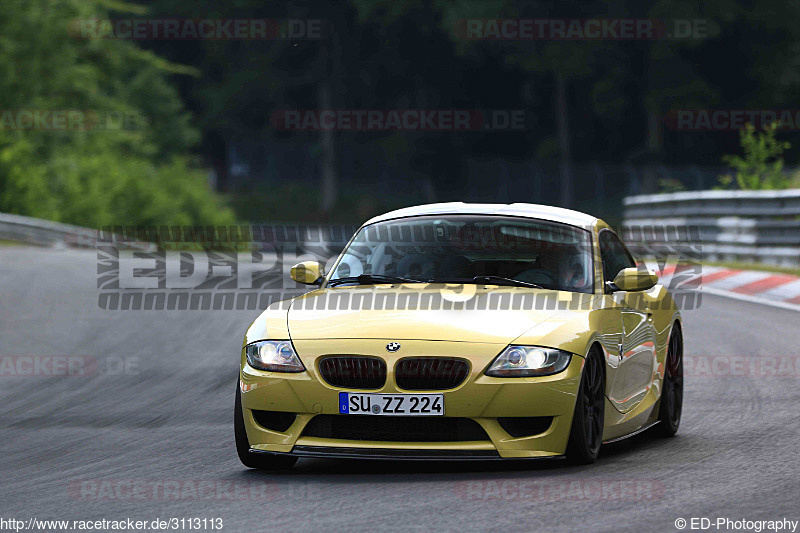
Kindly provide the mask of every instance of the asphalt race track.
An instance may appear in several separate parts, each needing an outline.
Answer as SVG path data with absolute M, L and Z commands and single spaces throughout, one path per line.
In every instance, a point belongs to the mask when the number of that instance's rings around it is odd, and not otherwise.
M 48 250 L 0 246 L 0 356 L 84 356 L 98 363 L 88 376 L 0 375 L 0 517 L 20 519 L 117 520 L 122 519 L 221 518 L 226 531 L 479 530 L 675 531 L 676 518 L 800 519 L 800 463 L 797 459 L 800 407 L 799 368 L 781 377 L 733 369 L 738 358 L 800 355 L 800 316 L 795 312 L 705 294 L 699 309 L 684 312 L 687 367 L 700 361 L 709 366 L 687 371 L 684 413 L 678 437 L 663 441 L 645 434 L 604 448 L 597 465 L 571 468 L 560 462 L 411 463 L 304 459 L 289 474 L 265 474 L 243 468 L 233 446 L 232 413 L 239 350 L 244 330 L 257 313 L 250 311 L 105 311 L 98 308 L 96 255 L 93 251 Z

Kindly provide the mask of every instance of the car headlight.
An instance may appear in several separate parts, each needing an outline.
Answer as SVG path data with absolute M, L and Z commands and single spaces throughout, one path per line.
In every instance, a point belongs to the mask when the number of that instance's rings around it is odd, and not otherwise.
M 526 377 L 551 375 L 562 371 L 569 365 L 572 354 L 558 349 L 534 346 L 520 346 L 510 345 L 499 355 L 495 359 L 484 374 L 495 377 Z
M 303 372 L 305 368 L 296 353 L 292 345 L 291 341 L 284 340 L 278 341 L 259 341 L 246 345 L 245 350 L 247 361 L 251 367 L 262 370 L 280 372 Z

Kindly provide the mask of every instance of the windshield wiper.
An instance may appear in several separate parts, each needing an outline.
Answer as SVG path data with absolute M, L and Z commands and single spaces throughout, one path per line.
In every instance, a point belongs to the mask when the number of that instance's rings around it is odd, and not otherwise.
M 361 285 L 366 285 L 384 283 L 424 283 L 424 281 L 394 276 L 390 276 L 370 274 L 364 274 L 357 276 L 353 276 L 333 279 L 328 282 L 328 286 L 335 286 L 339 284 L 356 282 Z
M 526 282 L 510 278 L 500 276 L 488 275 L 484 275 L 482 276 L 476 276 L 472 278 L 472 282 L 486 283 L 490 284 L 503 285 L 517 286 L 533 288 L 544 289 L 541 285 Z
M 470 278 L 432 278 L 427 280 L 428 283 L 468 284 L 489 284 L 509 286 L 516 286 L 543 289 L 548 289 L 540 285 L 500 276 L 488 275 L 481 275 Z

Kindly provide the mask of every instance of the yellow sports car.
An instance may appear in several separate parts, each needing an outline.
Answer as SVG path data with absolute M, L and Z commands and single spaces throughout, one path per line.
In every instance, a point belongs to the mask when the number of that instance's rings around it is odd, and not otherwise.
M 565 457 L 576 463 L 594 462 L 603 443 L 625 438 L 652 427 L 664 437 L 677 433 L 682 407 L 682 319 L 671 296 L 652 271 L 637 265 L 624 244 L 604 221 L 579 212 L 540 205 L 440 203 L 397 210 L 369 220 L 356 233 L 327 272 L 318 262 L 302 262 L 291 269 L 292 280 L 316 287 L 300 297 L 270 305 L 251 325 L 244 336 L 235 406 L 235 439 L 239 458 L 247 467 L 271 469 L 290 468 L 299 457 L 422 459 L 507 459 Z

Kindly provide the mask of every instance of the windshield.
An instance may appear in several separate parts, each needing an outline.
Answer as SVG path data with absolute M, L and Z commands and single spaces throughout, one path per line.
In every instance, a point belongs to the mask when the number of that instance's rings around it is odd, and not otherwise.
M 593 291 L 594 275 L 590 232 L 576 227 L 551 222 L 513 217 L 452 215 L 431 217 L 418 217 L 380 222 L 362 228 L 347 247 L 329 280 L 330 284 L 359 284 L 368 276 L 375 276 L 373 282 L 391 282 L 390 277 L 408 281 L 462 283 L 494 283 L 507 279 L 548 289 L 589 293 Z

